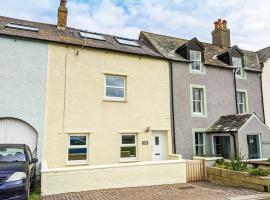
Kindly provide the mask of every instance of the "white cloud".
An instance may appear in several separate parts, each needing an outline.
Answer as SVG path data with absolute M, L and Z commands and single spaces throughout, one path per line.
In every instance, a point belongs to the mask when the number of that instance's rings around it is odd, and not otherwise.
M 69 14 L 69 25 L 75 27 L 92 31 L 114 34 L 134 38 L 138 37 L 140 30 L 144 30 L 174 36 L 186 38 L 198 37 L 201 41 L 211 41 L 211 34 L 214 20 L 221 18 L 227 19 L 231 33 L 232 44 L 237 44 L 242 48 L 256 50 L 270 45 L 270 16 L 269 12 L 270 0 L 260 0 L 256 1 L 252 0 L 172 0 L 168 1 L 160 0 L 102 0 L 98 1 L 90 0 L 68 0 Z M 22 18 L 46 22 L 55 23 L 57 9 L 59 2 L 54 0 L 26 0 L 22 1 L 14 0 L 1 0 L 0 15 Z

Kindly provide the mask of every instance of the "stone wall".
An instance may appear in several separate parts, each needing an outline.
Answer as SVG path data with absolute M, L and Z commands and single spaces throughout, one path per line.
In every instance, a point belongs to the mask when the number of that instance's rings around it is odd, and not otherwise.
M 221 185 L 243 188 L 251 189 L 255 190 L 260 191 L 270 192 L 270 177 L 265 177 L 253 176 L 248 173 L 244 172 L 233 171 L 231 170 L 223 169 L 212 167 L 207 167 L 207 177 L 208 181 Z

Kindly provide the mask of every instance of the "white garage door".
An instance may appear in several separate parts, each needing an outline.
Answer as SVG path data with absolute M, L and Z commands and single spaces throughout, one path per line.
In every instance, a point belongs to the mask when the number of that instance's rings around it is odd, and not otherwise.
M 36 156 L 37 138 L 37 134 L 35 130 L 29 125 L 21 120 L 9 118 L 3 118 L 5 119 L 0 119 L 0 144 L 27 144 L 30 148 L 32 151 L 34 156 Z

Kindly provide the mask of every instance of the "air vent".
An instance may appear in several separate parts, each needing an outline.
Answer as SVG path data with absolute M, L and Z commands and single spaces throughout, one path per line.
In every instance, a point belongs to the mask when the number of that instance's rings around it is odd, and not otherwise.
M 36 26 L 32 26 L 20 24 L 10 23 L 9 23 L 5 25 L 6 28 L 10 28 L 15 29 L 23 30 L 35 32 L 38 32 L 39 28 Z
M 134 40 L 123 38 L 115 37 L 115 39 L 116 39 L 118 43 L 131 46 L 136 46 L 137 47 L 140 45 Z
M 88 38 L 98 40 L 103 40 L 104 42 L 105 38 L 103 36 L 103 35 L 96 33 L 91 32 L 83 31 L 80 30 L 79 32 L 80 36 L 84 38 Z

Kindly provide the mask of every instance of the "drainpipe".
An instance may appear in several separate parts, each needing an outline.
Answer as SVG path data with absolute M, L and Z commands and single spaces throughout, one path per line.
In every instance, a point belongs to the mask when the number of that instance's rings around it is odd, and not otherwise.
M 236 81 L 236 71 L 238 70 L 234 69 L 233 73 L 234 79 L 234 86 L 235 98 L 236 112 L 238 115 L 239 113 L 237 103 L 237 94 Z
M 262 78 L 262 72 L 259 74 L 260 78 L 260 85 L 261 89 L 260 87 L 261 91 L 261 99 L 262 107 L 263 117 L 262 115 L 264 124 L 265 122 L 265 117 L 264 102 L 263 93 Z M 262 70 L 264 68 L 264 64 L 262 62 Z
M 171 106 L 171 122 L 172 132 L 171 130 L 172 135 L 173 149 L 173 153 L 176 154 L 176 149 L 175 132 L 175 121 L 174 104 L 173 86 L 173 71 L 172 60 L 169 60 L 169 70 L 170 86 L 170 90 Z

